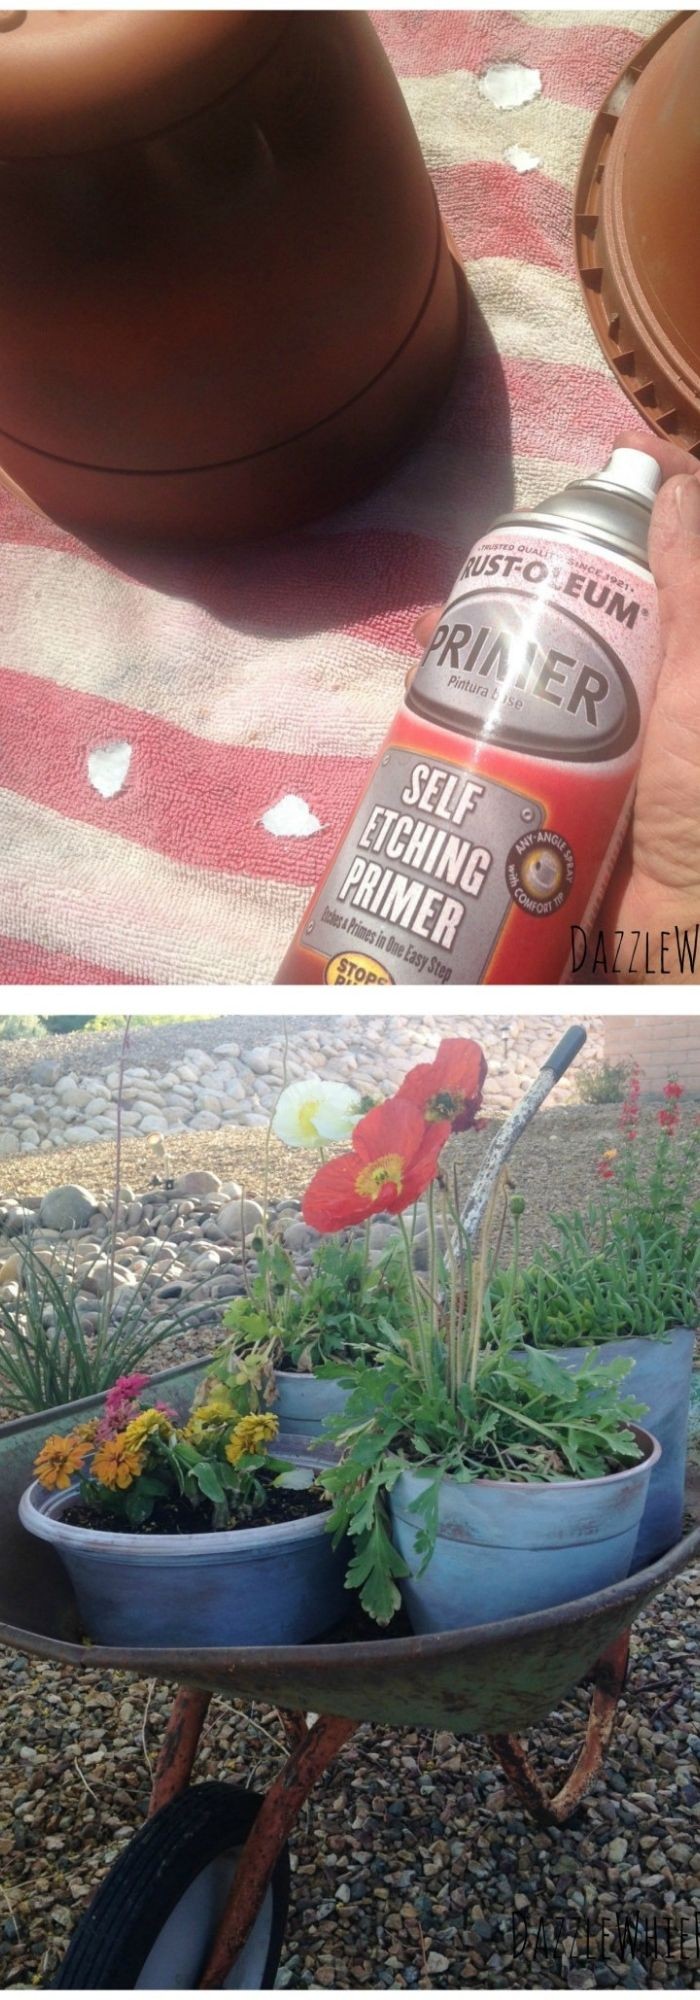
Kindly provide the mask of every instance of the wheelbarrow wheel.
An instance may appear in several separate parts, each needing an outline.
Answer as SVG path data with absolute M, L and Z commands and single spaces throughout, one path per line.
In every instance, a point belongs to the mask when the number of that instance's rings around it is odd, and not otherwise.
M 239 1854 L 260 1810 L 261 1797 L 227 1783 L 207 1782 L 190 1787 L 146 1822 L 113 1866 L 78 1926 L 53 1985 L 58 1988 L 106 1990 L 195 1989 L 203 1973 L 234 1878 Z M 269 1990 L 274 1984 L 283 1944 L 289 1897 L 289 1859 L 286 1845 L 278 1860 L 255 1925 L 225 1982 L 226 1990 Z

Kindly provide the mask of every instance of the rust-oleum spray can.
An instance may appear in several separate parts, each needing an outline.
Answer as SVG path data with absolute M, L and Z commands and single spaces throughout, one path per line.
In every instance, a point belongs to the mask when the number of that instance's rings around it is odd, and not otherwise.
M 656 460 L 640 450 L 617 449 L 604 468 L 524 513 L 505 516 L 475 546 L 465 562 L 383 749 L 365 794 L 277 976 L 284 983 L 446 985 L 562 981 L 570 972 L 572 927 L 592 925 L 620 848 L 632 803 L 642 741 L 660 664 L 656 592 L 646 558 L 651 507 L 662 476 Z

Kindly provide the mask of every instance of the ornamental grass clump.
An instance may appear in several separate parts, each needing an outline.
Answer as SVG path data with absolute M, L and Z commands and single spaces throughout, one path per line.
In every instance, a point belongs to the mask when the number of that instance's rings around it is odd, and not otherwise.
M 654 1138 L 640 1130 L 641 1084 L 634 1069 L 620 1113 L 618 1145 L 604 1150 L 596 1165 L 596 1192 L 584 1209 L 554 1217 L 555 1242 L 545 1248 L 519 1274 L 514 1290 L 503 1276 L 496 1281 L 494 1303 L 511 1315 L 521 1338 L 540 1347 L 592 1346 L 627 1336 L 661 1337 L 676 1327 L 697 1327 L 700 1287 L 700 1118 L 683 1113 L 684 1088 L 672 1078 L 664 1087 L 662 1106 L 656 1111 Z
M 63 1516 L 75 1524 L 119 1532 L 192 1533 L 240 1528 L 308 1512 L 313 1473 L 292 1468 L 269 1453 L 278 1431 L 277 1418 L 269 1411 L 249 1411 L 231 1390 L 201 1391 L 183 1423 L 168 1405 L 158 1401 L 143 1406 L 140 1400 L 149 1378 L 136 1374 L 120 1379 L 105 1397 L 103 1416 L 47 1438 L 35 1460 L 35 1477 L 45 1489 L 61 1493 L 76 1486 L 73 1508 Z
M 346 1584 L 359 1590 L 363 1607 L 380 1623 L 389 1622 L 400 1601 L 398 1582 L 410 1572 L 392 1541 L 387 1499 L 406 1469 L 425 1475 L 414 1507 L 420 1519 L 419 1552 L 425 1568 L 436 1544 L 439 1491 L 445 1479 L 510 1481 L 516 1484 L 600 1477 L 638 1461 L 642 1452 L 628 1424 L 641 1413 L 640 1405 L 620 1398 L 625 1362 L 598 1369 L 591 1361 L 572 1378 L 542 1355 L 528 1364 L 516 1354 L 510 1308 L 493 1315 L 491 1291 L 509 1210 L 515 1230 L 515 1249 L 505 1281 L 513 1297 L 517 1281 L 517 1233 L 523 1204 L 502 1173 L 489 1201 L 478 1251 L 474 1252 L 462 1220 L 456 1171 L 442 1160 L 450 1134 L 477 1122 L 486 1067 L 482 1052 L 473 1041 L 444 1040 L 434 1062 L 412 1070 L 395 1096 L 354 1125 L 350 1151 L 322 1165 L 303 1197 L 303 1217 L 321 1232 L 332 1233 L 385 1211 L 398 1215 L 409 1307 L 399 1326 L 384 1327 L 384 1344 L 369 1363 L 357 1358 L 352 1373 L 354 1385 L 343 1413 L 329 1421 L 327 1431 L 341 1451 L 340 1463 L 320 1475 L 334 1506 L 329 1525 L 337 1543 L 347 1534 L 355 1544 Z M 413 1268 L 411 1228 L 405 1214 L 422 1197 L 426 1201 L 430 1252 L 425 1276 Z

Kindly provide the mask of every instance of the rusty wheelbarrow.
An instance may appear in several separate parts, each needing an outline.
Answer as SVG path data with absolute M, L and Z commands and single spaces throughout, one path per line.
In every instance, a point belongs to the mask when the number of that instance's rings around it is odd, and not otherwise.
M 23 1531 L 16 1508 L 42 1438 L 99 1406 L 100 1398 L 0 1428 L 0 1642 L 27 1655 L 104 1672 L 113 1668 L 179 1685 L 155 1772 L 149 1819 L 114 1864 L 79 1924 L 55 1983 L 59 1987 L 101 1990 L 183 1988 L 257 1990 L 272 1987 L 283 1944 L 288 1892 L 287 1839 L 307 1796 L 362 1720 L 485 1736 L 522 1801 L 541 1823 L 565 1824 L 579 1804 L 605 1756 L 626 1674 L 631 1625 L 662 1588 L 700 1556 L 700 1486 L 688 1488 L 689 1517 L 686 1535 L 651 1567 L 586 1599 L 497 1624 L 416 1638 L 394 1629 L 374 1638 L 345 1627 L 308 1646 L 236 1649 L 126 1649 L 82 1644 L 78 1615 L 67 1576 L 52 1550 Z M 230 1784 L 190 1784 L 200 1735 L 213 1692 L 272 1705 L 280 1710 L 289 1744 L 288 1761 L 263 1798 Z M 580 1753 L 564 1784 L 550 1796 L 533 1769 L 520 1734 L 543 1719 L 584 1680 L 590 1681 L 590 1710 Z M 167 1372 L 168 1400 L 185 1410 L 205 1363 Z M 303 1446 L 298 1437 L 277 1447 L 298 1458 Z

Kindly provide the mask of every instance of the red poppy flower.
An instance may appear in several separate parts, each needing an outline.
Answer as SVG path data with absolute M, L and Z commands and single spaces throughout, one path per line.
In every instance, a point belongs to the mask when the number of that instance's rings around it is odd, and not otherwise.
M 677 1082 L 673 1081 L 668 1081 L 664 1087 L 663 1095 L 666 1099 L 673 1100 L 679 1100 L 683 1094 L 683 1086 Z
M 302 1205 L 303 1220 L 325 1234 L 360 1222 L 380 1211 L 399 1213 L 415 1201 L 435 1176 L 439 1155 L 451 1129 L 448 1120 L 427 1125 L 418 1107 L 396 1096 L 370 1111 L 353 1129 L 352 1151 L 323 1165 L 307 1188 Z
M 419 1064 L 410 1071 L 402 1083 L 397 1094 L 398 1101 L 409 1100 L 421 1110 L 427 1123 L 432 1124 L 448 1120 L 452 1131 L 481 1127 L 477 1115 L 481 1107 L 487 1064 L 482 1050 L 475 1041 L 459 1037 L 443 1039 L 432 1063 Z

